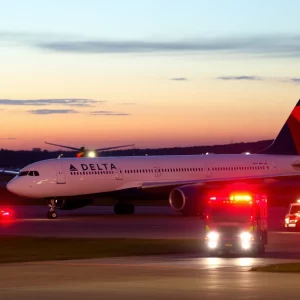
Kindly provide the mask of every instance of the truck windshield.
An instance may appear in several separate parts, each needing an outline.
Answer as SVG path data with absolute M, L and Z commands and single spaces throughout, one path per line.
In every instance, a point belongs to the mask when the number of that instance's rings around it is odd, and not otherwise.
M 247 204 L 240 205 L 236 205 L 226 204 L 224 205 L 212 206 L 210 210 L 210 217 L 211 221 L 220 222 L 249 222 L 250 219 L 253 211 L 251 206 Z

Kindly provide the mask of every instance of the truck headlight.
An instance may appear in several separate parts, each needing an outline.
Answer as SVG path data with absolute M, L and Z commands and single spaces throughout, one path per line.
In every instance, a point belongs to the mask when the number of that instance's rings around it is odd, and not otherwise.
M 219 236 L 219 234 L 217 232 L 213 231 L 211 232 L 209 232 L 207 236 L 208 240 L 213 241 L 214 241 L 218 240 Z
M 217 232 L 213 231 L 207 234 L 208 244 L 208 246 L 211 250 L 212 249 L 216 248 L 218 243 L 217 242 L 219 238 L 219 234 Z
M 250 241 L 252 236 L 249 232 L 242 232 L 240 236 L 241 240 L 244 241 Z
M 285 218 L 285 223 L 289 223 L 289 218 Z
M 251 243 L 250 242 L 252 238 L 252 235 L 248 232 L 242 232 L 240 236 L 242 244 L 242 248 L 246 250 L 250 248 L 251 247 Z

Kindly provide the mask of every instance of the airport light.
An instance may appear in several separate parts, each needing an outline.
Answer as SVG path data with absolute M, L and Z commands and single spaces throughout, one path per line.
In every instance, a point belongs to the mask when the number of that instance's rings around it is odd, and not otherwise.
M 94 151 L 89 151 L 87 155 L 87 156 L 91 158 L 95 158 L 96 156 L 96 152 Z

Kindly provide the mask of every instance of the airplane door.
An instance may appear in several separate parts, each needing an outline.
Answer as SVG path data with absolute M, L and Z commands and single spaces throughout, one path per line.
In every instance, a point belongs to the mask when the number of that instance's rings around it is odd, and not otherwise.
M 160 168 L 154 167 L 154 171 L 155 177 L 160 177 L 161 173 L 161 172 Z
M 212 172 L 211 167 L 207 164 L 206 163 L 205 168 L 207 178 L 211 178 L 212 176 Z
M 115 172 L 115 176 L 116 180 L 123 180 L 123 174 L 121 169 L 117 169 Z
M 64 171 L 61 164 L 55 164 L 56 173 L 57 179 L 57 184 L 64 184 L 66 183 L 66 179 Z
M 271 172 L 273 173 L 277 173 L 278 171 L 277 165 L 275 161 L 272 161 L 271 164 Z

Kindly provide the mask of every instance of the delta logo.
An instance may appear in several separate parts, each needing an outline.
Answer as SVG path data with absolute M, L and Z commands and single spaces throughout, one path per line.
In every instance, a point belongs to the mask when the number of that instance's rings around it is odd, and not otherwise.
M 71 172 L 86 171 L 106 171 L 117 170 L 116 166 L 112 163 L 108 164 L 106 163 L 102 163 L 104 164 L 80 164 L 80 167 L 76 168 L 75 166 L 71 164 L 69 168 L 70 173 Z

